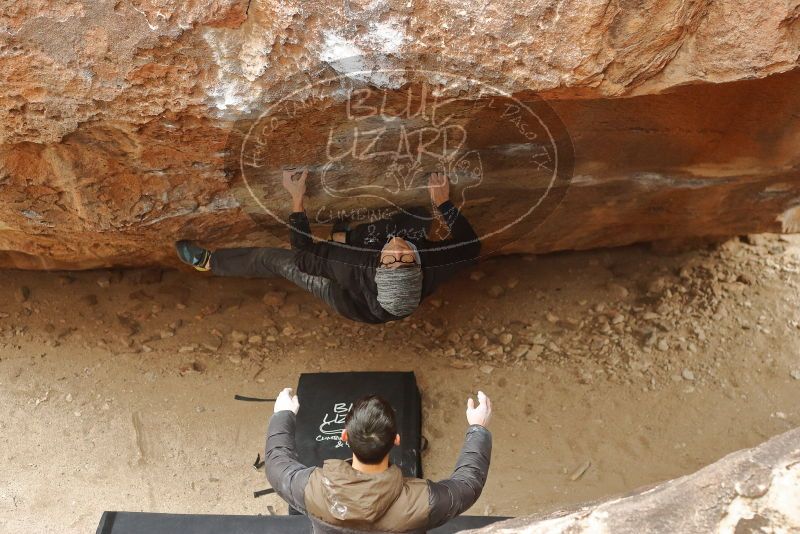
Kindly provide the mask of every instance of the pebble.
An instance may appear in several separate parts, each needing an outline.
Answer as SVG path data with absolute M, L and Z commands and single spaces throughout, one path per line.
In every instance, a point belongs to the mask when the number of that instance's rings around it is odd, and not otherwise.
M 540 357 L 544 350 L 544 345 L 533 345 L 530 349 L 525 356 L 527 360 L 532 360 L 536 359 Z
M 695 376 L 693 372 L 689 369 L 688 368 L 684 368 L 681 373 L 682 378 L 688 381 L 692 381 L 695 380 Z
M 228 356 L 228 358 L 232 363 L 237 364 L 237 365 L 241 363 L 242 359 L 240 355 L 236 354 L 232 354 Z
M 204 306 L 200 311 L 200 315 L 197 317 L 200 319 L 207 317 L 214 314 L 218 312 L 221 307 L 219 303 L 214 303 Z
M 287 296 L 287 293 L 282 291 L 267 291 L 262 298 L 263 303 L 269 306 L 279 307 L 283 305 Z
M 295 303 L 290 303 L 282 306 L 278 309 L 278 312 L 281 317 L 288 318 L 292 318 L 297 316 L 300 312 L 300 308 L 299 304 Z
M 292 336 L 296 333 L 296 329 L 290 324 L 288 324 L 281 330 L 281 334 L 288 337 Z
M 262 344 L 263 340 L 262 336 L 260 335 L 250 335 L 248 339 L 248 343 L 252 345 L 258 345 Z
M 439 308 L 442 306 L 442 302 L 441 299 L 430 299 L 429 302 L 434 308 Z
M 516 278 L 510 278 L 507 283 L 507 288 L 509 289 L 513 289 L 519 284 L 519 280 Z
M 669 345 L 665 338 L 663 338 L 658 341 L 657 346 L 658 350 L 662 351 L 666 351 L 669 349 Z
M 105 289 L 109 287 L 110 285 L 110 277 L 104 276 L 105 277 L 100 277 L 97 281 L 97 285 L 102 288 Z
M 619 284 L 613 283 L 608 284 L 608 289 L 611 296 L 617 299 L 623 299 L 629 296 L 629 292 L 627 288 Z
M 625 321 L 625 319 L 624 315 L 618 313 L 613 316 L 611 320 L 612 324 L 619 324 Z
M 68 402 L 68 403 L 73 401 L 73 397 L 71 393 L 68 393 L 65 398 L 66 402 Z
M 649 293 L 654 294 L 659 294 L 665 291 L 669 283 L 665 277 L 658 277 L 649 283 L 647 289 Z
M 510 344 L 513 338 L 513 334 L 507 332 L 505 333 L 504 333 L 499 336 L 499 340 L 501 344 L 506 345 Z
M 792 370 L 790 374 L 792 378 L 796 380 L 800 380 L 800 369 L 794 369 L 796 370 Z
M 547 312 L 546 316 L 546 320 L 551 323 L 557 323 L 559 320 L 558 316 L 557 316 L 550 312 Z
M 486 276 L 484 272 L 479 270 L 475 270 L 470 273 L 470 279 L 473 281 L 479 281 L 482 279 Z
M 50 390 L 47 390 L 43 396 L 35 399 L 35 406 L 39 406 L 41 403 L 46 402 L 49 398 Z
M 515 359 L 519 359 L 526 356 L 531 349 L 531 345 L 521 345 L 512 350 L 512 355 Z
M 504 351 L 502 346 L 498 345 L 490 345 L 485 348 L 483 352 L 489 357 L 497 357 L 502 355 Z
M 473 347 L 479 350 L 485 348 L 488 344 L 488 339 L 484 336 L 480 335 L 476 333 L 473 338 Z
M 488 375 L 492 373 L 494 369 L 494 367 L 489 365 L 484 365 L 480 367 L 480 371 Z
M 489 295 L 494 298 L 495 298 L 499 297 L 503 295 L 505 291 L 503 287 L 499 285 L 493 285 L 488 291 Z
M 755 284 L 755 282 L 754 278 L 750 275 L 746 273 L 741 273 L 743 274 L 738 275 L 737 280 L 743 284 L 747 285 L 751 285 Z
M 450 366 L 457 369 L 465 369 L 473 367 L 474 365 L 473 363 L 465 360 L 456 359 L 452 359 L 449 363 Z
M 576 481 L 582 477 L 591 466 L 591 461 L 587 459 L 581 465 L 576 468 L 570 476 L 570 481 Z
M 230 335 L 230 339 L 234 342 L 240 342 L 240 343 L 245 341 L 248 339 L 248 335 L 245 333 L 237 330 L 233 330 Z

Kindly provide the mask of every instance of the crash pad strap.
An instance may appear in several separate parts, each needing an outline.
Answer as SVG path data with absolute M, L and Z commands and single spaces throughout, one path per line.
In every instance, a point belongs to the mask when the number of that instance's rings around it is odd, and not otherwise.
M 262 398 L 245 396 L 237 394 L 234 396 L 234 400 L 253 402 L 274 402 L 277 400 L 274 398 Z

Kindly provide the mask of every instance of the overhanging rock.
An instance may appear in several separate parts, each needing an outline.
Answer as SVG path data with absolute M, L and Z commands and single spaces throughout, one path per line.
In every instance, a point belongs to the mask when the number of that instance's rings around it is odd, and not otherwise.
M 210 2 L 68 2 L 45 0 L 15 4 L 0 15 L 0 192 L 0 267 L 39 269 L 176 264 L 171 245 L 178 238 L 201 239 L 206 246 L 286 245 L 287 198 L 275 186 L 282 165 L 306 165 L 312 169 L 309 209 L 319 227 L 337 214 L 378 213 L 390 206 L 423 202 L 418 173 L 443 169 L 459 180 L 455 193 L 490 252 L 541 252 L 621 245 L 643 241 L 715 238 L 743 233 L 797 231 L 800 226 L 800 91 L 800 10 L 784 2 L 651 1 L 622 6 L 606 0 L 499 2 L 484 6 L 434 2 L 412 6 L 401 1 L 331 3 L 222 0 Z M 390 200 L 370 193 L 376 186 L 397 196 Z M 369 115 L 385 99 L 389 113 Z M 438 99 L 455 99 L 433 114 Z M 426 159 L 410 162 L 422 144 Z M 250 187 L 254 169 L 260 189 Z

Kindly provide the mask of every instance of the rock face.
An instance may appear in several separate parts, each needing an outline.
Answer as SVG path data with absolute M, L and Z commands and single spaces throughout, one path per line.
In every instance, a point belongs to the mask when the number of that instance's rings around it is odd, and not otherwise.
M 543 516 L 513 519 L 471 533 L 561 533 L 606 532 L 618 534 L 639 534 L 643 532 L 719 533 L 740 532 L 794 532 L 800 530 L 800 429 L 794 429 L 751 449 L 736 452 L 691 475 L 670 481 L 628 496 L 583 506 L 576 510 L 559 512 Z
M 798 230 L 800 111 L 800 6 L 799 2 L 544 0 L 529 2 L 347 2 L 343 4 L 251 0 L 88 2 L 37 0 L 5 5 L 0 21 L 0 267 L 78 269 L 114 265 L 175 264 L 171 245 L 177 238 L 195 238 L 212 247 L 252 244 L 285 246 L 287 198 L 278 185 L 282 166 L 310 166 L 309 214 L 319 228 L 337 218 L 363 220 L 426 202 L 423 177 L 429 171 L 444 170 L 455 180 L 453 194 L 485 242 L 484 252 L 541 252 L 767 231 Z

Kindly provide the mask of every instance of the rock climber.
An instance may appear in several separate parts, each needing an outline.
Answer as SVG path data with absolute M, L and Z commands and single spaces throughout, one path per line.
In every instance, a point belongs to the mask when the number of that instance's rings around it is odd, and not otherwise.
M 478 405 L 469 397 L 466 414 L 469 426 L 454 472 L 449 479 L 438 482 L 414 478 L 404 478 L 400 468 L 389 463 L 389 451 L 400 442 L 394 410 L 387 401 L 378 396 L 366 396 L 355 402 L 347 416 L 341 438 L 352 450 L 352 460 L 326 460 L 321 468 L 305 466 L 297 461 L 295 450 L 295 424 L 300 402 L 289 387 L 278 395 L 268 428 L 265 453 L 266 475 L 273 488 L 291 507 L 309 517 L 315 533 L 364 532 L 422 532 L 440 526 L 470 508 L 478 500 L 487 479 L 493 439 L 487 428 L 491 415 L 491 400 L 482 392 L 478 392 Z
M 476 263 L 481 247 L 478 237 L 466 219 L 450 200 L 449 179 L 444 173 L 431 173 L 427 186 L 432 201 L 449 230 L 449 238 L 439 241 L 428 240 L 426 232 L 398 232 L 388 219 L 333 233 L 330 241 L 313 241 L 304 205 L 308 169 L 301 171 L 283 171 L 283 186 L 291 194 L 293 211 L 289 217 L 291 250 L 278 248 L 238 248 L 210 251 L 186 240 L 178 241 L 176 247 L 179 258 L 196 269 L 224 276 L 253 277 L 282 276 L 326 302 L 337 313 L 351 320 L 368 323 L 382 323 L 402 319 L 415 311 L 422 300 L 462 267 Z M 381 228 L 383 232 L 366 231 Z

